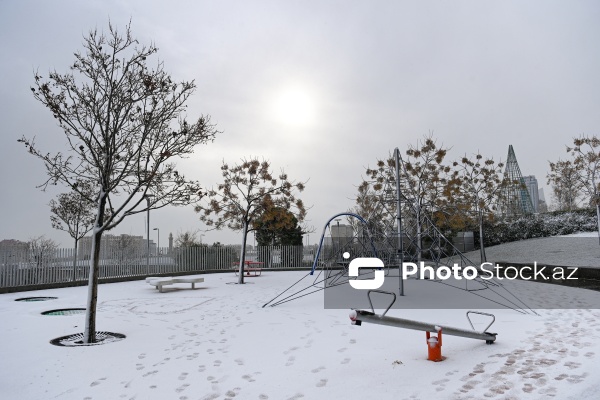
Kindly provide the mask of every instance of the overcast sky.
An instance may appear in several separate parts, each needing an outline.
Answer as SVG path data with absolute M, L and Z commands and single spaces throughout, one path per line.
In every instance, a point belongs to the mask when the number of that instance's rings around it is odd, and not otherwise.
M 45 180 L 45 170 L 40 160 L 28 155 L 17 138 L 35 136 L 39 147 L 48 151 L 63 149 L 65 138 L 49 111 L 33 98 L 30 89 L 36 68 L 45 76 L 50 69 L 66 72 L 89 29 L 107 30 L 108 20 L 121 29 L 131 18 L 133 35 L 143 43 L 155 42 L 166 69 L 177 80 L 195 80 L 198 88 L 188 103 L 188 118 L 194 120 L 201 114 L 209 114 L 223 134 L 179 164 L 186 175 L 209 187 L 218 184 L 222 159 L 232 164 L 244 157 L 258 156 L 270 160 L 276 170 L 283 168 L 293 180 L 309 180 L 302 198 L 311 207 L 307 222 L 318 230 L 309 237 L 313 244 L 327 218 L 354 205 L 352 200 L 365 168 L 398 146 L 402 151 L 432 130 L 439 143 L 452 148 L 447 160 L 479 151 L 484 155 L 504 160 L 512 143 L 523 175 L 534 175 L 544 187 L 549 161 L 566 156 L 565 147 L 577 134 L 600 135 L 600 1 L 210 1 L 0 1 L 0 79 L 0 239 L 24 239 L 45 234 L 67 247 L 73 242 L 67 234 L 51 229 L 48 202 L 65 188 L 44 192 L 35 188 Z M 168 233 L 205 228 L 191 207 L 151 211 L 151 228 L 160 228 L 161 245 L 166 245 Z M 126 219 L 113 233 L 144 235 L 144 215 Z M 204 242 L 240 243 L 241 233 L 205 231 Z

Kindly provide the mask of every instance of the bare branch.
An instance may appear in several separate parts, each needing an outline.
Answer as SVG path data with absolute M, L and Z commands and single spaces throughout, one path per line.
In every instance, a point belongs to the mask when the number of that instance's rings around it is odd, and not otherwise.
M 92 283 L 89 288 L 95 293 L 98 273 L 99 244 L 103 231 L 116 227 L 125 217 L 153 208 L 189 204 L 200 198 L 200 184 L 188 180 L 176 170 L 174 160 L 192 154 L 196 145 L 210 143 L 218 132 L 208 116 L 201 116 L 195 123 L 188 123 L 185 117 L 185 102 L 193 93 L 196 87 L 193 81 L 176 82 L 163 68 L 161 60 L 149 65 L 158 50 L 154 45 L 142 46 L 132 37 L 129 24 L 122 33 L 109 24 L 109 31 L 106 35 L 93 30 L 84 38 L 83 51 L 75 53 L 75 60 L 67 73 L 50 72 L 47 79 L 35 72 L 32 90 L 33 97 L 49 109 L 66 136 L 67 150 L 53 154 L 47 153 L 36 146 L 35 142 L 24 137 L 20 140 L 29 152 L 43 161 L 49 177 L 40 187 L 61 183 L 94 203 L 95 209 L 91 266 Z M 94 341 L 93 319 L 87 318 L 85 340 Z M 88 310 L 94 311 L 96 298 L 95 294 L 89 296 Z M 92 194 L 83 195 L 82 184 L 92 188 Z

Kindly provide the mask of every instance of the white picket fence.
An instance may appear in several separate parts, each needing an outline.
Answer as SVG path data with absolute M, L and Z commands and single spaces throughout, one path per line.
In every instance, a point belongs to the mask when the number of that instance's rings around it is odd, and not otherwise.
M 161 248 L 157 254 L 148 254 L 143 250 L 134 248 L 106 250 L 101 251 L 99 279 L 132 278 L 166 274 L 177 274 L 226 271 L 230 271 L 239 263 L 240 251 L 239 247 L 229 246 L 202 246 L 175 249 Z M 0 248 L 0 288 L 36 287 L 50 284 L 57 285 L 64 283 L 87 281 L 89 274 L 89 254 L 78 254 L 78 261 L 74 262 L 74 249 L 58 249 L 41 254 L 36 254 L 30 250 L 21 247 L 9 248 Z M 295 246 L 265 246 L 246 251 L 246 260 L 263 262 L 262 268 L 292 268 L 311 267 L 314 259 L 315 249 L 311 247 Z

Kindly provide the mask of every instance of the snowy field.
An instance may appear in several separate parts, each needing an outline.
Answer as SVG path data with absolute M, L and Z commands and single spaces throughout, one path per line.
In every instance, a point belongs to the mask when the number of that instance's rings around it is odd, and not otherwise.
M 489 331 L 498 333 L 497 342 L 489 346 L 482 341 L 444 335 L 442 353 L 447 359 L 437 363 L 428 361 L 424 332 L 367 324 L 352 326 L 348 317 L 349 310 L 324 310 L 322 292 L 271 308 L 261 308 L 264 304 L 307 272 L 266 272 L 260 277 L 246 279 L 252 284 L 240 285 L 226 284 L 236 280 L 233 273 L 206 275 L 200 289 L 192 290 L 183 284 L 161 293 L 143 281 L 107 284 L 99 287 L 98 329 L 125 334 L 127 338 L 118 342 L 96 346 L 72 348 L 58 347 L 49 344 L 50 339 L 83 331 L 84 315 L 44 316 L 40 312 L 61 308 L 84 307 L 87 287 L 79 287 L 0 295 L 2 373 L 0 377 L 1 398 L 11 399 L 336 399 L 598 399 L 600 384 L 597 371 L 600 360 L 600 310 L 588 308 L 600 303 L 600 292 L 557 286 L 553 294 L 573 300 L 581 309 L 539 310 L 537 315 L 519 313 L 513 310 L 494 310 L 496 322 Z M 469 329 L 464 310 L 390 310 L 389 315 Z M 520 282 L 516 291 L 526 301 L 539 295 L 536 288 L 543 284 Z M 59 299 L 42 302 L 14 302 L 18 298 L 29 296 L 55 296 Z M 485 321 L 481 318 L 475 328 L 483 329 Z
M 533 261 L 554 266 L 565 266 L 600 268 L 600 246 L 597 232 L 585 232 L 570 235 L 531 239 L 503 244 L 486 248 L 486 256 L 488 261 L 497 262 L 533 263 Z M 479 250 L 465 254 L 470 260 L 476 263 L 480 263 Z

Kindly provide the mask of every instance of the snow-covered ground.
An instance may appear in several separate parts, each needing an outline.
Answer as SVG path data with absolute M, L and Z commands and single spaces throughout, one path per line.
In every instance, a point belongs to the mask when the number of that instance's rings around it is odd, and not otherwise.
M 539 264 L 558 266 L 566 266 L 600 268 L 600 246 L 597 232 L 585 232 L 569 235 L 532 239 L 492 246 L 486 248 L 486 257 L 489 262 L 509 262 L 530 264 L 535 261 Z M 479 251 L 465 253 L 473 263 L 480 263 Z
M 87 287 L 79 287 L 0 295 L 2 373 L 0 377 L 0 398 L 12 399 L 395 399 L 597 399 L 600 388 L 597 369 L 600 358 L 600 310 L 591 308 L 600 302 L 600 292 L 556 286 L 553 294 L 575 301 L 582 308 L 562 310 L 538 310 L 539 315 L 519 313 L 513 310 L 494 310 L 496 322 L 489 331 L 498 333 L 497 342 L 489 346 L 482 341 L 444 335 L 442 353 L 447 359 L 437 363 L 428 361 L 424 332 L 367 324 L 352 326 L 348 317 L 349 310 L 324 309 L 322 291 L 270 309 L 261 306 L 307 272 L 291 272 L 264 272 L 261 277 L 249 278 L 246 286 L 226 284 L 235 281 L 234 273 L 206 275 L 202 287 L 193 291 L 183 284 L 161 293 L 142 281 L 100 285 L 97 329 L 128 335 L 123 341 L 98 346 L 69 348 L 50 345 L 50 339 L 83 331 L 83 315 L 65 316 L 42 316 L 41 311 L 60 308 L 84 307 Z M 464 310 L 390 310 L 389 315 L 469 329 Z M 518 295 L 527 298 L 550 295 L 548 291 L 537 294 L 538 283 L 518 282 Z M 56 300 L 41 302 L 14 302 L 26 296 L 57 296 Z M 484 329 L 483 317 L 476 323 L 476 328 Z
M 598 238 L 598 232 L 580 232 L 572 234 L 557 236 L 560 237 L 587 237 Z

